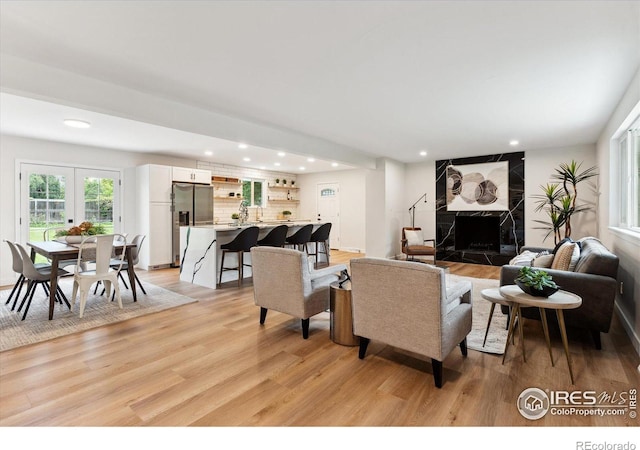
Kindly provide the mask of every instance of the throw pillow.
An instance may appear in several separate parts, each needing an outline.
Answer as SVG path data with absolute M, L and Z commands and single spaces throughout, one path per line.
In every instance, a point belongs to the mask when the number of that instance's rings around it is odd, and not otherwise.
M 407 240 L 407 245 L 410 246 L 424 245 L 424 240 L 422 230 L 405 230 L 405 237 Z
M 534 267 L 547 268 L 551 268 L 555 255 L 551 254 L 538 254 L 534 260 L 533 259 L 532 266 Z
M 573 242 L 566 242 L 559 247 L 554 256 L 553 263 L 552 261 L 551 269 L 554 269 L 566 271 L 569 270 L 574 252 L 574 250 L 577 246 L 577 244 Z
M 570 243 L 574 241 L 570 240 L 572 239 L 567 237 L 567 238 L 562 239 L 561 241 L 556 244 L 552 252 L 552 254 L 556 254 L 558 250 L 559 250 L 561 246 L 568 242 Z
M 575 271 L 575 269 L 580 258 L 581 254 L 581 247 L 580 243 L 576 242 L 575 243 L 575 244 L 571 258 L 570 264 L 568 270 L 571 271 Z
M 521 253 L 510 260 L 509 264 L 512 265 L 526 266 L 530 266 L 537 254 L 528 250 L 526 250 Z

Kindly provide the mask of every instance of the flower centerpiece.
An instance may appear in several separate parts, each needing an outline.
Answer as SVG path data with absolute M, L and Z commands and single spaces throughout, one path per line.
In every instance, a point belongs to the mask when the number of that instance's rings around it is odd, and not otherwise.
M 94 224 L 88 221 L 85 221 L 80 224 L 72 227 L 66 230 L 61 230 L 55 233 L 56 238 L 60 238 L 64 237 L 68 242 L 80 243 L 86 236 L 92 236 L 106 233 L 105 227 L 101 224 Z
M 520 270 L 518 276 L 514 281 L 525 293 L 539 297 L 548 297 L 556 292 L 559 288 L 550 275 L 545 271 L 527 266 L 523 266 Z

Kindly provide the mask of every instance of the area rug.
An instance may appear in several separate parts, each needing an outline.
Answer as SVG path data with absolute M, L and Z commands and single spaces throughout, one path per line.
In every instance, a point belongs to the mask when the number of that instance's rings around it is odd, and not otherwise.
M 482 289 L 495 288 L 499 286 L 499 281 L 490 279 L 482 279 L 452 275 L 447 275 L 447 279 L 455 281 L 460 280 L 467 280 L 472 282 L 472 329 L 470 333 L 467 337 L 467 345 L 468 349 L 495 354 L 503 354 L 506 342 L 508 332 L 506 328 L 507 324 L 507 316 L 501 312 L 500 305 L 496 305 L 493 316 L 486 343 L 483 347 L 483 342 L 487 325 L 491 304 L 492 303 L 482 298 L 481 293 Z
M 55 305 L 53 320 L 48 320 L 48 299 L 41 287 L 37 289 L 25 320 L 22 322 L 22 313 L 10 310 L 12 303 L 5 305 L 12 289 L 0 290 L 0 351 L 6 350 L 101 326 L 160 311 L 197 301 L 197 300 L 178 294 L 144 281 L 143 285 L 147 293 L 145 296 L 138 287 L 137 292 L 137 302 L 133 302 L 132 291 L 121 286 L 121 296 L 124 309 L 119 309 L 116 301 L 106 301 L 105 296 L 93 295 L 93 291 L 90 292 L 82 319 L 78 318 L 79 298 L 77 298 L 74 310 L 70 311 L 67 306 Z M 71 299 L 72 279 L 64 278 L 60 280 L 60 285 L 67 298 Z

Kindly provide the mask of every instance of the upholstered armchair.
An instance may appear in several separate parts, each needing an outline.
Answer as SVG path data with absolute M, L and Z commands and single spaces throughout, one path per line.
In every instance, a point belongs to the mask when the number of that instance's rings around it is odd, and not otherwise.
M 268 310 L 273 310 L 293 316 L 301 319 L 303 338 L 307 340 L 309 333 L 309 318 L 319 313 L 329 309 L 330 295 L 330 284 L 340 279 L 340 272 L 348 270 L 344 264 L 336 265 L 317 270 L 311 269 L 307 253 L 299 250 L 274 247 L 252 247 L 251 253 L 255 305 L 260 306 L 260 324 L 264 324 Z
M 370 340 L 380 341 L 391 346 L 431 358 L 435 384 L 439 389 L 442 385 L 442 362 L 456 346 L 460 345 L 463 356 L 467 356 L 466 337 L 472 328 L 471 282 L 447 283 L 444 270 L 433 266 L 411 262 L 373 258 L 351 259 L 352 298 L 354 334 L 360 337 L 359 358 L 364 359 Z

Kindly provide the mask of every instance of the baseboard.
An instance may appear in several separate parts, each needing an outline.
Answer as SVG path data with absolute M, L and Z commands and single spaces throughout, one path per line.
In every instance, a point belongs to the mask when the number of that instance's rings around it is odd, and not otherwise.
M 361 249 L 355 248 L 345 247 L 347 248 L 342 248 L 338 249 L 339 251 L 355 253 L 364 253 Z
M 620 307 L 619 308 L 618 301 L 614 303 L 617 314 L 621 321 L 622 325 L 630 339 L 633 346 L 636 352 L 640 357 L 640 338 L 629 320 Z

